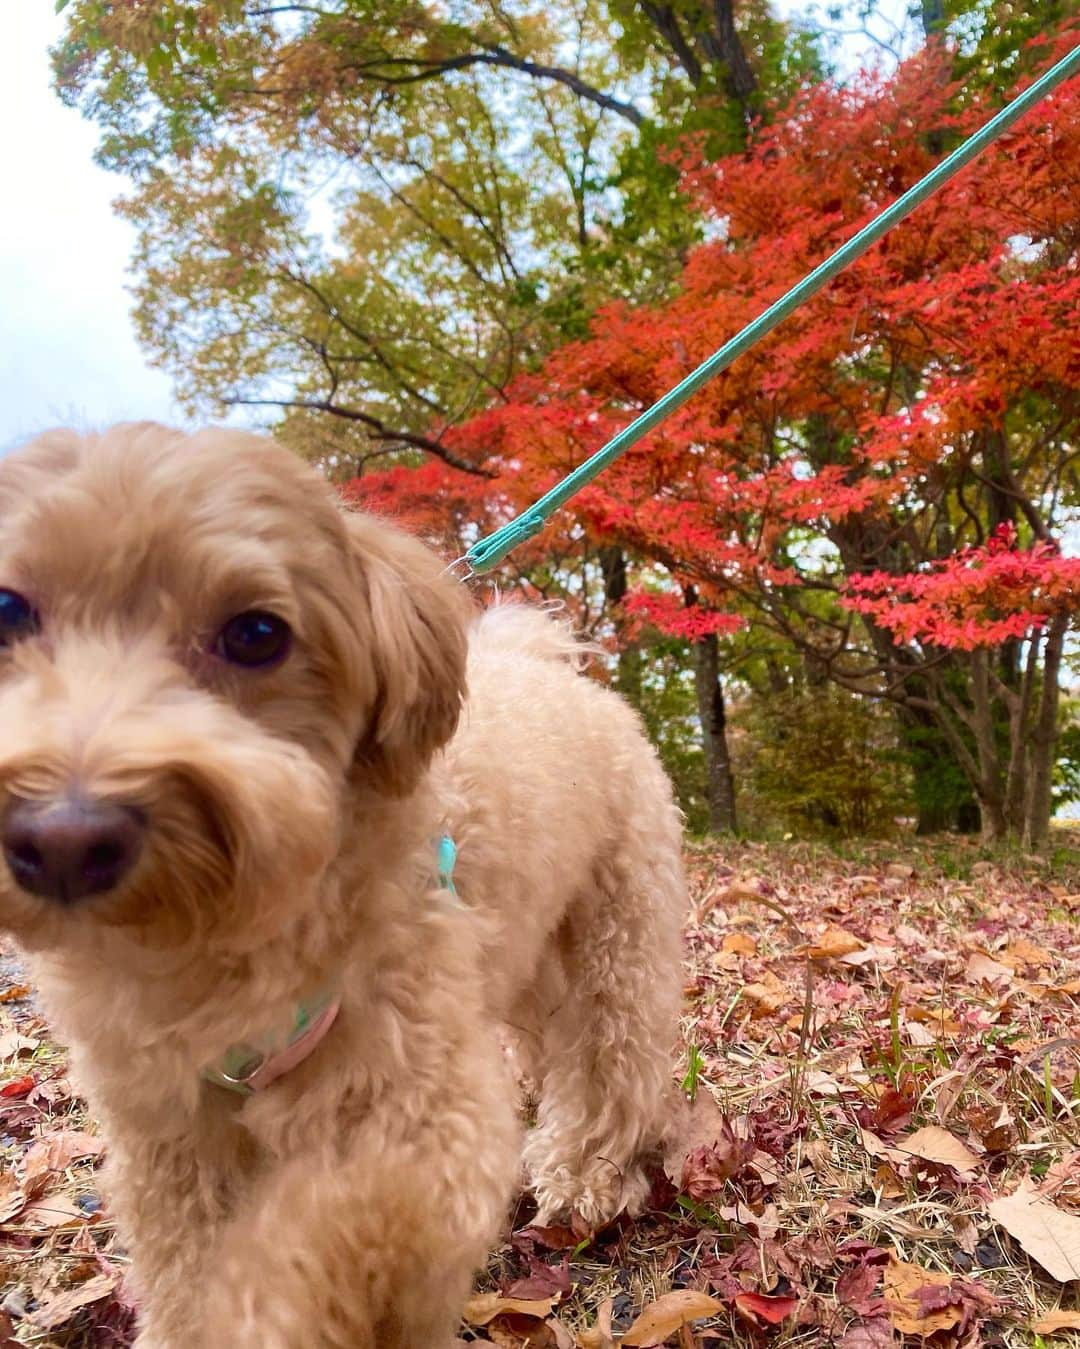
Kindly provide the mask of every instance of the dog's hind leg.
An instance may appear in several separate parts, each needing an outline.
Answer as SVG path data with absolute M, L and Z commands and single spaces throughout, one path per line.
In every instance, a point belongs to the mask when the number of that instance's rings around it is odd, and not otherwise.
M 630 820 L 617 849 L 594 868 L 594 886 L 571 905 L 558 939 L 567 979 L 567 995 L 548 1017 L 543 1044 L 543 1081 L 537 1121 L 524 1153 L 543 1221 L 575 1209 L 589 1225 L 600 1225 L 622 1208 L 639 1209 L 649 1190 L 643 1162 L 665 1131 L 672 1093 L 671 1068 L 681 990 L 681 925 L 686 899 L 673 809 L 650 829 Z

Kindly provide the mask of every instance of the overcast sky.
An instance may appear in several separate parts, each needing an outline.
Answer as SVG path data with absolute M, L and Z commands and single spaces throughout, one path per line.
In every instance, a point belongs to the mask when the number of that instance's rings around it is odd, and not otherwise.
M 172 401 L 168 376 L 148 367 L 136 343 L 129 315 L 126 269 L 132 246 L 133 228 L 113 215 L 111 201 L 123 187 L 122 180 L 97 168 L 91 160 L 97 132 L 74 111 L 63 106 L 51 90 L 47 50 L 62 31 L 62 17 L 55 14 L 53 0 L 4 0 L 5 32 L 0 51 L 0 178 L 5 187 L 6 206 L 0 213 L 0 452 L 41 429 L 62 423 L 89 429 L 117 420 L 148 417 L 176 423 L 181 415 Z M 777 6 L 783 13 L 803 8 L 797 0 L 780 0 Z M 889 7 L 902 13 L 907 0 L 889 0 Z
M 110 209 L 121 182 L 92 164 L 95 130 L 59 101 L 50 88 L 47 50 L 63 27 L 51 0 L 5 0 L 5 40 L 0 46 L 0 178 L 5 187 L 5 207 L 0 213 L 0 450 L 45 427 L 62 423 L 88 427 L 137 416 L 176 420 L 167 376 L 148 368 L 134 340 L 125 283 L 132 232 Z

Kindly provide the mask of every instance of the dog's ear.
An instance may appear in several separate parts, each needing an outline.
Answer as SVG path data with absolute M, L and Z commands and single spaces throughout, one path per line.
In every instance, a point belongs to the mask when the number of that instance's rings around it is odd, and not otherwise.
M 356 747 L 356 768 L 378 789 L 392 795 L 405 795 L 415 786 L 434 753 L 448 741 L 457 726 L 465 690 L 466 636 L 471 606 L 462 585 L 443 574 L 442 562 L 418 540 L 370 516 L 351 512 L 345 517 L 357 583 L 364 594 L 370 619 L 368 656 L 374 668 L 375 688 L 369 722 Z

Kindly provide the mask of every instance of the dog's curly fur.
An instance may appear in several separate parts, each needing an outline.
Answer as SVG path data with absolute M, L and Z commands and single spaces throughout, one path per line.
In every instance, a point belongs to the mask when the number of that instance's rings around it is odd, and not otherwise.
M 574 672 L 578 649 L 550 618 L 513 604 L 470 616 L 465 596 L 422 545 L 371 517 L 344 512 L 316 474 L 274 443 L 230 430 L 185 434 L 133 423 L 94 437 L 53 431 L 0 463 L 0 585 L 28 597 L 40 616 L 40 630 L 0 650 L 0 806 L 70 794 L 138 806 L 149 825 L 133 872 L 112 891 L 68 905 L 24 893 L 0 867 L 0 922 L 29 953 L 44 999 L 108 1139 L 108 1193 L 132 1251 L 141 1303 L 141 1349 L 445 1349 L 472 1276 L 503 1221 L 521 1156 L 515 1097 L 495 1026 L 514 1026 L 542 1088 L 537 1122 L 524 1148 L 542 1213 L 576 1209 L 593 1224 L 644 1198 L 641 1156 L 662 1132 L 679 991 L 680 825 L 668 784 L 633 715 L 613 693 Z M 306 1061 L 264 1091 L 244 1098 L 199 1077 L 225 1047 L 285 1018 L 298 999 L 336 982 L 344 991 L 339 1021 Z M 214 636 L 232 614 L 269 609 L 292 625 L 290 655 L 274 670 L 234 669 L 214 654 Z M 435 877 L 434 839 L 446 829 L 458 843 L 457 903 Z

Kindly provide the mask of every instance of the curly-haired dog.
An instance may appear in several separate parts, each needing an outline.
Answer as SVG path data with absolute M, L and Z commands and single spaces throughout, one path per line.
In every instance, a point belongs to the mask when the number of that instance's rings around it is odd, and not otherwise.
M 543 1213 L 575 1208 L 593 1223 L 643 1199 L 642 1154 L 662 1131 L 679 982 L 680 828 L 668 785 L 633 716 L 614 695 L 575 673 L 572 642 L 544 616 L 509 605 L 471 621 L 464 595 L 422 546 L 370 517 L 342 512 L 321 478 L 271 441 L 226 431 L 180 434 L 142 423 L 91 436 L 51 432 L 0 463 L 0 815 L 6 867 L 0 867 L 0 922 L 30 954 L 44 999 L 107 1135 L 109 1193 L 134 1257 L 144 1349 L 444 1349 L 473 1273 L 499 1229 L 517 1174 L 520 1139 L 497 1021 L 519 1028 L 543 1091 L 525 1156 Z

